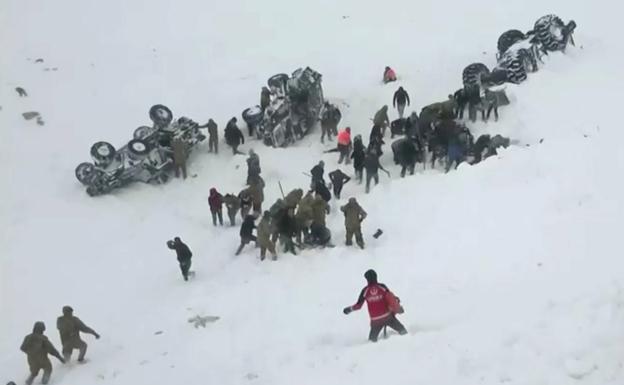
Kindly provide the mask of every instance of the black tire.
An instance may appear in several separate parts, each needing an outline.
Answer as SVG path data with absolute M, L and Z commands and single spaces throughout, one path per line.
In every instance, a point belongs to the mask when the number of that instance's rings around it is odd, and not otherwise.
M 264 114 L 262 110 L 259 106 L 253 106 L 255 107 L 246 108 L 241 114 L 244 121 L 249 125 L 254 126 L 258 124 L 262 121 Z
M 153 130 L 151 127 L 147 126 L 141 126 L 134 130 L 133 137 L 135 139 L 144 139 L 151 134 Z
M 95 175 L 95 167 L 92 163 L 84 162 L 76 166 L 75 173 L 76 177 L 81 183 L 88 186 Z
M 268 79 L 267 83 L 269 87 L 284 88 L 285 88 L 286 85 L 289 78 L 290 77 L 286 74 L 282 73 L 283 74 L 278 74 L 274 75 Z
M 167 107 L 158 103 L 150 108 L 149 113 L 150 118 L 154 124 L 158 127 L 163 127 L 167 126 L 172 122 L 173 116 L 171 110 Z
M 96 164 L 106 164 L 112 162 L 116 154 L 116 150 L 110 143 L 101 141 L 103 142 L 96 142 L 91 148 L 90 153 Z
M 131 154 L 137 156 L 145 156 L 150 153 L 151 148 L 147 142 L 143 140 L 139 139 L 132 139 L 128 144 L 128 149 Z
M 518 42 L 527 39 L 526 35 L 522 32 L 518 30 L 509 30 L 500 35 L 497 44 L 498 51 L 499 53 L 499 57 L 503 55 L 510 47 Z

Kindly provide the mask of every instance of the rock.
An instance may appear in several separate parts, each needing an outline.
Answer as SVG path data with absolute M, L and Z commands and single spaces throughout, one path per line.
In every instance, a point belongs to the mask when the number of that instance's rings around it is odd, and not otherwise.
M 196 316 L 189 319 L 188 321 L 189 323 L 193 323 L 195 328 L 199 328 L 200 326 L 205 328 L 207 323 L 210 323 L 215 322 L 221 318 L 217 316 L 202 316 L 196 315 Z
M 44 59 L 40 58 L 39 58 L 35 60 L 35 63 L 43 63 L 44 61 Z
M 35 111 L 30 111 L 28 112 L 22 113 L 22 116 L 27 120 L 31 120 L 35 118 L 40 117 L 40 113 Z

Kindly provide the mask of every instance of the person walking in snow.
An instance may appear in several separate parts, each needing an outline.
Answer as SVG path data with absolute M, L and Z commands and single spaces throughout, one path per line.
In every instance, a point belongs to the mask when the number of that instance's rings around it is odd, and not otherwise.
M 252 199 L 252 206 L 254 214 L 258 217 L 262 212 L 262 206 L 264 199 L 264 191 L 265 183 L 261 176 L 257 176 L 250 185 L 248 189 L 250 195 Z
M 393 82 L 397 80 L 397 77 L 395 72 L 391 67 L 387 66 L 386 65 L 383 75 L 383 83 L 386 84 L 390 82 Z
M 245 245 L 251 242 L 257 242 L 257 238 L 253 234 L 253 230 L 256 228 L 255 223 L 255 218 L 251 215 L 247 215 L 244 220 L 241 226 L 240 233 L 241 243 L 235 254 L 235 255 L 239 255 L 243 249 Z
M 223 197 L 215 188 L 210 188 L 210 194 L 208 200 L 212 217 L 214 227 L 217 226 L 217 218 L 220 225 L 223 226 L 223 217 L 222 213 Z
M 80 338 L 80 333 L 92 334 L 97 340 L 101 336 L 91 328 L 86 325 L 77 317 L 73 316 L 73 308 L 70 306 L 63 306 L 62 311 L 63 315 L 57 318 L 57 328 L 59 332 L 62 345 L 62 351 L 65 362 L 69 362 L 73 350 L 78 349 L 79 351 L 78 362 L 83 362 L 84 360 L 88 345 Z
M 241 191 L 238 196 L 239 197 L 241 214 L 241 219 L 244 220 L 251 211 L 253 204 L 253 199 L 251 194 L 249 188 L 246 188 Z
M 381 131 L 381 136 L 383 137 L 385 136 L 385 132 L 387 128 L 390 124 L 390 121 L 388 115 L 388 107 L 389 106 L 385 105 L 378 111 L 377 111 L 373 119 L 373 124 L 376 126 L 380 127 Z
M 347 165 L 350 161 L 349 154 L 352 146 L 351 139 L 351 127 L 346 127 L 345 129 L 339 132 L 337 140 L 338 144 L 337 149 L 340 154 L 338 164 L 341 164 L 344 160 Z
M 365 146 L 362 141 L 361 135 L 356 135 L 353 142 L 353 151 L 351 155 L 351 159 L 353 160 L 353 165 L 356 179 L 360 185 L 362 182 L 363 176 L 364 162 L 366 154 Z
M 260 260 L 262 261 L 266 258 L 266 254 L 267 250 L 270 252 L 274 261 L 277 260 L 277 256 L 274 243 L 271 239 L 272 232 L 271 225 L 271 216 L 269 211 L 264 211 L 262 218 L 258 225 L 257 230 L 257 235 L 258 243 L 260 246 Z
M 322 160 L 310 170 L 311 178 L 311 189 L 316 190 L 316 186 L 320 183 L 320 184 L 325 185 L 324 176 L 324 167 L 325 163 Z
M 175 250 L 177 257 L 182 275 L 185 281 L 188 281 L 191 264 L 192 253 L 187 245 L 183 243 L 179 237 L 175 237 L 174 239 L 167 242 L 168 249 Z
M 352 246 L 353 235 L 355 237 L 357 245 L 362 249 L 364 249 L 364 243 L 360 225 L 367 216 L 366 212 L 359 204 L 356 199 L 352 197 L 349 200 L 347 204 L 341 207 L 341 210 L 344 214 L 345 218 L 346 240 L 346 246 Z
M 237 120 L 234 116 L 227 124 L 224 133 L 225 138 L 228 145 L 232 147 L 233 153 L 234 155 L 239 154 L 244 154 L 237 149 L 242 144 L 244 144 L 244 137 L 241 131 L 237 125 Z
M 261 173 L 260 161 L 258 156 L 252 148 L 248 151 L 249 156 L 246 161 L 248 168 L 247 185 L 251 185 L 253 183 L 257 180 Z
M 218 128 L 216 123 L 213 119 L 209 119 L 209 121 L 204 125 L 197 128 L 208 128 L 208 142 L 209 148 L 208 152 L 213 152 L 218 155 Z
M 27 355 L 27 360 L 30 370 L 30 374 L 26 381 L 26 385 L 31 385 L 41 370 L 43 369 L 42 384 L 48 383 L 52 373 L 52 365 L 48 355 L 52 355 L 64 364 L 66 362 L 49 340 L 44 334 L 45 328 L 44 322 L 38 321 L 33 325 L 33 332 L 25 337 L 21 346 L 19 349 Z
M 373 151 L 369 149 L 366 155 L 364 162 L 364 166 L 366 170 L 366 183 L 365 192 L 369 194 L 370 188 L 370 184 L 371 180 L 374 180 L 376 186 L 379 182 L 379 178 L 378 173 L 379 169 L 383 170 L 390 177 L 390 173 L 381 166 L 378 155 Z
M 403 119 L 405 107 L 410 105 L 410 99 L 408 94 L 402 87 L 398 87 L 400 88 L 394 93 L 393 102 L 393 106 L 398 109 L 399 119 Z
M 340 194 L 344 185 L 352 179 L 344 173 L 339 169 L 336 169 L 336 170 L 328 174 L 333 188 L 334 196 L 336 199 L 340 199 Z
M 404 312 L 397 297 L 390 291 L 386 285 L 378 282 L 377 273 L 371 269 L 364 274 L 367 284 L 361 291 L 357 301 L 354 305 L 345 307 L 342 312 L 347 315 L 354 311 L 360 309 L 366 301 L 370 318 L 370 325 L 369 340 L 373 342 L 377 342 L 379 334 L 383 328 L 387 326 L 395 330 L 401 335 L 407 334 L 407 330 L 395 316 Z
M 240 207 L 240 199 L 234 195 L 227 193 L 223 199 L 223 202 L 226 206 L 228 217 L 230 221 L 230 224 L 232 227 L 236 225 L 236 221 L 235 218 L 238 211 Z

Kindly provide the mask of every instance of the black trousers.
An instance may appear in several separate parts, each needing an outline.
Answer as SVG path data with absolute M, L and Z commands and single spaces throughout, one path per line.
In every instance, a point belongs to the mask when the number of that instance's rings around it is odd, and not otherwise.
M 188 281 L 188 277 L 189 271 L 191 267 L 191 260 L 187 260 L 189 261 L 180 261 L 179 264 L 182 274 L 183 277 L 185 281 Z
M 393 314 L 388 320 L 384 322 L 371 324 L 371 327 L 369 335 L 369 340 L 373 342 L 377 342 L 379 334 L 383 328 L 387 326 L 398 332 L 401 336 L 407 334 L 407 330 Z

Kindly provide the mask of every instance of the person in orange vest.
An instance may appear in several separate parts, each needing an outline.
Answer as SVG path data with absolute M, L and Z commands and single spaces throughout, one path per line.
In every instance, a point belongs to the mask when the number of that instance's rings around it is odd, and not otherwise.
M 388 66 L 386 66 L 384 72 L 383 76 L 383 80 L 384 84 L 398 80 L 397 79 L 396 74 L 394 70 Z
M 344 160 L 345 164 L 350 164 L 350 154 L 352 146 L 351 137 L 351 131 L 350 127 L 346 127 L 346 128 L 338 133 L 337 141 L 338 143 L 336 148 L 329 150 L 324 153 L 339 152 L 340 154 L 338 162 L 340 165 Z
M 369 340 L 373 342 L 377 341 L 379 334 L 384 327 L 388 326 L 396 331 L 401 335 L 407 334 L 407 330 L 396 317 L 396 314 L 401 314 L 404 312 L 397 297 L 389 290 L 387 286 L 377 281 L 377 274 L 374 270 L 370 269 L 363 275 L 367 281 L 367 286 L 363 288 L 355 305 L 344 307 L 343 312 L 346 316 L 354 310 L 359 310 L 366 301 L 369 314 L 371 327 L 369 335 Z

